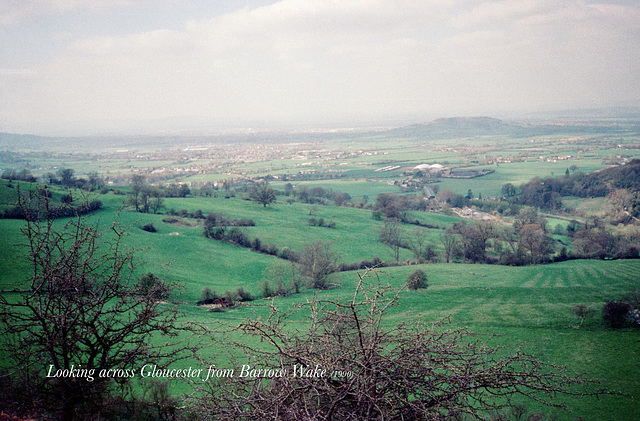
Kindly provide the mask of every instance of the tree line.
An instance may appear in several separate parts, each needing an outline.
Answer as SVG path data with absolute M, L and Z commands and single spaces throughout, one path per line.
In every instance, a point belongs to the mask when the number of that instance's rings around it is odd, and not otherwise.
M 621 166 L 612 167 L 588 174 L 577 172 L 571 173 L 568 168 L 563 177 L 535 178 L 528 182 L 521 185 L 518 193 L 513 185 L 508 184 L 503 187 L 503 194 L 520 204 L 551 210 L 559 209 L 562 205 L 562 197 L 568 196 L 583 197 L 605 197 L 616 189 L 625 189 L 634 196 L 627 205 L 629 212 L 636 217 L 640 216 L 640 198 L 637 193 L 640 189 L 640 160 L 635 159 Z
M 87 214 L 101 209 L 103 204 L 100 200 L 94 199 L 89 201 L 85 200 L 81 196 L 80 200 L 75 201 L 71 194 L 62 195 L 59 202 L 55 201 L 52 196 L 50 190 L 45 187 L 34 190 L 30 190 L 25 193 L 18 191 L 18 204 L 3 210 L 0 214 L 0 218 L 9 219 L 23 219 L 29 221 L 51 220 L 59 218 L 64 218 Z

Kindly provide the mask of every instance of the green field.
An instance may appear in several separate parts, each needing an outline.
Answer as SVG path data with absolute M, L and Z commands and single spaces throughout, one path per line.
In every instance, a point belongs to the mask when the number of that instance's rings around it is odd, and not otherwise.
M 607 389 L 626 392 L 640 399 L 640 381 L 636 375 L 640 335 L 637 330 L 611 330 L 604 327 L 597 312 L 577 330 L 578 319 L 570 311 L 575 304 L 585 304 L 597 310 L 608 300 L 618 299 L 637 286 L 640 260 L 620 261 L 573 261 L 542 266 L 514 267 L 456 264 L 434 264 L 421 266 L 428 274 L 430 286 L 427 290 L 401 293 L 399 305 L 393 308 L 385 322 L 389 325 L 419 319 L 430 322 L 451 316 L 452 327 L 467 327 L 475 333 L 498 335 L 488 341 L 512 351 L 521 346 L 544 361 L 567 366 L 571 373 L 600 381 Z M 241 286 L 258 296 L 266 268 L 277 258 L 202 237 L 202 228 L 170 225 L 162 222 L 163 216 L 119 211 L 121 196 L 108 195 L 103 197 L 107 207 L 90 217 L 105 227 L 115 218 L 128 230 L 127 245 L 139 249 L 136 276 L 149 271 L 185 285 L 177 297 L 185 319 L 205 324 L 218 320 L 233 324 L 252 317 L 267 316 L 265 304 L 259 300 L 223 313 L 210 313 L 194 306 L 203 287 L 211 287 L 221 293 Z M 381 222 L 372 220 L 369 210 L 318 206 L 317 215 L 339 221 L 336 229 L 307 226 L 305 222 L 308 217 L 309 206 L 300 204 L 277 204 L 268 208 L 238 198 L 194 199 L 169 199 L 167 205 L 193 210 L 216 211 L 255 219 L 256 227 L 247 228 L 248 232 L 276 245 L 298 249 L 315 239 L 331 241 L 345 263 L 378 255 L 388 260 L 387 250 L 374 237 Z M 18 286 L 27 278 L 29 267 L 19 246 L 21 221 L 2 220 L 2 255 L 8 257 L 0 261 L 1 287 L 7 289 Z M 607 396 L 600 398 L 572 398 L 567 400 L 574 413 L 558 413 L 559 419 L 604 419 L 614 409 L 617 419 L 632 419 L 635 407 L 631 398 Z M 333 275 L 332 281 L 340 286 L 320 294 L 327 299 L 348 300 L 352 295 L 357 276 L 353 271 Z M 402 286 L 414 266 L 381 269 L 381 280 L 397 288 Z M 313 291 L 305 290 L 301 294 L 275 300 L 275 304 L 284 309 L 291 309 L 291 305 L 311 298 Z M 449 223 L 456 218 L 425 214 L 432 222 Z M 148 233 L 138 228 L 151 221 L 158 229 L 158 233 Z M 527 402 L 531 410 L 551 411 Z M 183 390 L 183 386 L 175 385 L 176 390 Z
M 439 179 L 438 186 L 462 194 L 496 196 L 507 181 L 516 185 L 535 177 L 562 176 L 572 164 L 580 171 L 589 172 L 608 166 L 604 158 L 620 151 L 615 147 L 605 148 L 621 134 L 591 133 L 592 138 L 570 134 L 534 137 L 482 136 L 453 140 L 447 138 L 372 134 L 362 137 L 303 140 L 260 145 L 260 157 L 180 158 L 182 150 L 168 156 L 121 157 L 104 147 L 97 156 L 78 156 L 61 149 L 45 154 L 24 152 L 38 176 L 61 166 L 75 168 L 79 177 L 93 170 L 114 178 L 114 190 L 130 191 L 126 178 L 135 172 L 171 167 L 174 172 L 153 183 L 204 182 L 238 179 L 238 188 L 229 199 L 221 189 L 214 198 L 190 195 L 184 198 L 166 198 L 160 214 L 137 213 L 126 203 L 127 195 L 91 193 L 87 198 L 102 200 L 104 207 L 86 218 L 106 231 L 115 220 L 127 233 L 123 245 L 137 250 L 133 278 L 149 272 L 184 286 L 170 298 L 182 313 L 181 319 L 218 329 L 217 321 L 233 326 L 248 318 L 267 317 L 269 300 L 262 300 L 261 287 L 273 265 L 284 260 L 203 236 L 203 220 L 179 218 L 177 223 L 164 222 L 168 209 L 223 213 L 233 218 L 252 218 L 256 225 L 241 228 L 250 239 L 259 238 L 262 243 L 299 251 L 314 241 L 327 241 L 339 256 L 339 262 L 348 264 L 376 258 L 393 261 L 392 251 L 378 240 L 384 221 L 374 219 L 370 207 L 379 193 L 401 193 L 395 182 L 405 179 L 404 171 L 418 164 L 439 162 L 462 167 L 492 168 L 496 172 L 473 179 Z M 618 300 L 639 286 L 640 259 L 626 260 L 578 260 L 520 267 L 474 264 L 433 264 L 390 267 L 378 270 L 382 283 L 401 289 L 410 273 L 418 267 L 428 273 L 429 287 L 425 290 L 400 292 L 398 305 L 391 308 L 384 323 L 388 326 L 420 320 L 432 323 L 449 317 L 453 328 L 468 328 L 473 334 L 508 353 L 520 347 L 545 362 L 567 366 L 569 373 L 600 382 L 599 387 L 627 394 L 596 397 L 561 397 L 572 412 L 565 412 L 523 400 L 530 412 L 540 411 L 563 420 L 634 420 L 637 416 L 637 401 L 640 397 L 640 330 L 628 328 L 615 330 L 604 326 L 600 311 L 607 301 Z M 320 187 L 350 194 L 354 205 L 340 207 L 287 202 L 283 194 L 268 208 L 249 200 L 243 185 L 266 174 L 297 176 L 291 183 L 296 187 Z M 31 274 L 20 220 L 0 219 L 0 290 L 22 289 Z M 357 272 L 335 272 L 329 280 L 335 287 L 325 291 L 302 289 L 301 293 L 272 300 L 277 307 L 290 314 L 293 325 L 304 329 L 306 314 L 294 306 L 314 297 L 345 301 L 353 298 Z M 423 233 L 439 255 L 442 251 L 440 239 L 443 230 L 462 218 L 448 214 L 413 211 L 410 217 L 432 228 L 401 224 L 402 234 Z M 196 305 L 205 286 L 222 294 L 241 286 L 259 299 L 222 312 L 210 312 Z M 606 205 L 605 198 L 565 198 L 565 206 L 592 216 Z M 23 192 L 34 186 L 14 181 L 13 189 L 0 180 L 0 212 L 15 205 L 18 184 Z M 508 157 L 527 155 L 524 161 L 485 165 L 478 161 L 485 155 Z M 202 357 L 219 365 L 228 363 L 215 346 L 202 349 Z M 582 325 L 571 309 L 581 303 L 596 311 Z M 334 228 L 309 225 L 310 217 L 336 222 Z M 538 158 L 574 154 L 576 159 L 550 162 Z M 566 219 L 548 219 L 548 228 L 567 227 Z M 202 167 L 212 165 L 210 171 L 179 172 L 176 168 Z M 66 191 L 52 186 L 52 200 L 59 201 Z M 409 250 L 401 248 L 400 262 L 414 258 Z M 395 164 L 402 169 L 375 173 L 375 169 Z M 282 191 L 287 182 L 277 178 L 271 185 Z M 140 228 L 151 222 L 158 231 L 150 234 Z M 174 392 L 189 392 L 189 386 L 175 383 Z M 637 142 L 637 137 L 624 135 L 623 144 Z M 298 175 L 301 169 L 317 170 L 312 176 Z M 137 147 L 140 154 L 158 152 L 152 148 Z M 568 244 L 571 238 L 557 234 L 554 238 Z M 299 151 L 289 143 L 300 141 Z M 623 152 L 636 156 L 635 148 Z M 65 220 L 58 220 L 56 226 L 63 227 Z

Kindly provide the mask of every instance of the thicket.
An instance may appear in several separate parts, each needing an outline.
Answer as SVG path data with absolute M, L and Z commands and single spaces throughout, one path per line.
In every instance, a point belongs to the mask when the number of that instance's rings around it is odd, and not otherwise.
M 333 220 L 325 221 L 325 219 L 321 217 L 319 218 L 312 217 L 308 219 L 308 224 L 312 226 L 316 226 L 330 228 L 335 228 L 337 223 Z
M 640 160 L 635 159 L 622 166 L 609 168 L 588 174 L 577 172 L 572 174 L 568 173 L 563 177 L 536 178 L 520 186 L 520 193 L 512 197 L 518 203 L 550 210 L 559 209 L 562 204 L 561 197 L 566 196 L 589 197 L 603 197 L 610 193 L 613 188 L 624 189 L 634 192 L 640 191 Z M 636 217 L 640 216 L 640 206 L 635 202 L 629 211 Z
M 602 311 L 602 318 L 604 323 L 608 326 L 614 328 L 618 328 L 628 326 L 640 327 L 640 287 L 619 300 L 611 300 L 604 305 Z
M 284 259 L 291 260 L 297 259 L 297 254 L 288 248 L 283 248 L 282 253 L 276 245 L 263 242 L 257 236 L 252 240 L 246 232 L 240 227 L 251 226 L 255 226 L 255 222 L 251 219 L 246 218 L 236 219 L 228 218 L 222 214 L 209 214 L 206 219 L 203 233 L 205 237 L 220 241 L 224 241 L 262 253 L 280 257 Z
M 241 286 L 234 291 L 225 291 L 224 295 L 220 295 L 214 290 L 209 287 L 202 288 L 200 299 L 196 304 L 197 306 L 215 304 L 219 304 L 225 307 L 229 307 L 234 306 L 236 302 L 246 302 L 253 301 L 254 299 L 250 292 L 247 291 Z
M 428 283 L 428 279 L 426 274 L 422 269 L 417 269 L 408 276 L 406 284 L 408 289 L 411 290 L 425 289 L 429 286 Z
M 630 321 L 627 316 L 632 309 L 630 304 L 624 301 L 608 301 L 604 306 L 602 312 L 602 316 L 604 323 L 608 326 L 612 328 L 619 328 L 628 325 Z
M 54 173 L 47 173 L 44 177 L 44 182 L 51 185 L 57 185 L 69 188 L 77 188 L 89 191 L 95 191 L 105 189 L 105 180 L 96 172 L 92 172 L 88 173 L 86 178 L 79 178 L 75 176 L 75 170 L 68 168 L 63 168 Z
M 98 210 L 102 208 L 103 204 L 100 200 L 92 200 L 88 202 L 83 201 L 74 206 L 69 200 L 64 203 L 56 204 L 51 197 L 51 193 L 46 189 L 41 189 L 36 192 L 30 191 L 28 195 L 19 195 L 19 204 L 4 210 L 0 214 L 0 218 L 9 219 L 23 219 L 31 221 L 37 221 L 48 220 L 85 215 Z
M 20 171 L 13 169 L 8 169 L 3 172 L 1 178 L 6 179 L 10 181 L 17 180 L 15 181 L 34 182 L 38 180 L 34 177 L 28 169 L 24 169 Z
M 205 219 L 205 228 L 210 227 L 226 227 L 231 226 L 235 227 L 246 226 L 254 226 L 256 225 L 254 220 L 250 218 L 232 218 L 222 213 L 209 213 Z M 201 213 L 201 211 L 196 211 L 196 213 Z
M 185 209 L 176 210 L 172 208 L 168 210 L 167 209 L 166 214 L 170 216 L 176 216 L 185 218 L 198 219 L 205 219 L 206 217 L 203 212 L 199 209 L 195 211 L 191 211 L 191 212 Z

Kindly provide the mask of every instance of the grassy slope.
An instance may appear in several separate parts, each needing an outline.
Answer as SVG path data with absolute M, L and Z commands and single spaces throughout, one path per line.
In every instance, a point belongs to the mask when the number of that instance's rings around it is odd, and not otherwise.
M 476 332 L 498 334 L 490 343 L 513 349 L 523 344 L 527 350 L 545 361 L 568 366 L 571 372 L 601 381 L 605 387 L 630 393 L 635 399 L 640 399 L 640 382 L 637 378 L 638 344 L 640 333 L 636 330 L 612 331 L 601 326 L 598 313 L 586 321 L 582 328 L 574 329 L 578 322 L 571 312 L 572 305 L 583 303 L 597 310 L 608 300 L 619 298 L 637 285 L 640 261 L 574 261 L 542 266 L 516 267 L 435 264 L 425 266 L 431 285 L 426 291 L 402 292 L 399 306 L 394 307 L 387 320 L 389 324 L 421 318 L 432 322 L 452 314 L 452 326 L 465 326 Z M 188 302 L 181 306 L 185 319 L 205 323 L 216 320 L 236 323 L 247 317 L 267 316 L 263 300 L 225 313 L 208 313 L 192 305 L 203 287 L 208 286 L 221 292 L 241 286 L 256 294 L 265 269 L 275 258 L 204 238 L 199 227 L 180 227 L 163 223 L 164 216 L 121 212 L 118 220 L 128 231 L 127 244 L 141 249 L 136 274 L 152 271 L 184 284 L 185 290 L 178 300 Z M 383 223 L 372 220 L 370 211 L 319 206 L 314 216 L 337 220 L 338 227 L 334 229 L 307 226 L 309 206 L 298 204 L 288 205 L 280 203 L 265 209 L 259 205 L 239 199 L 193 199 L 167 199 L 167 207 L 223 212 L 234 217 L 254 218 L 258 226 L 246 229 L 248 233 L 281 247 L 286 245 L 297 249 L 315 238 L 332 241 L 346 263 L 378 255 L 389 260 L 388 250 L 377 242 L 377 230 Z M 1 240 L 0 284 L 3 289 L 18 286 L 28 273 L 24 252 L 13 246 L 20 242 L 20 221 L 0 220 Z M 575 413 L 559 415 L 565 420 L 579 416 L 590 419 L 632 419 L 636 407 L 628 398 L 606 397 L 599 400 L 588 398 L 567 400 Z M 334 281 L 341 284 L 340 288 L 321 293 L 326 297 L 346 300 L 352 296 L 356 273 L 334 274 Z M 115 218 L 123 200 L 122 196 L 108 195 L 101 197 L 107 207 L 91 217 L 106 225 Z M 383 280 L 399 288 L 414 267 L 385 268 Z M 311 297 L 314 292 L 306 291 L 302 294 L 275 300 L 277 305 L 286 309 Z M 441 216 L 422 214 L 434 223 L 445 226 L 454 219 Z M 151 234 L 138 229 L 147 222 L 153 222 L 160 232 Z M 208 349 L 204 352 L 214 357 L 220 350 Z M 428 230 L 434 241 L 439 231 Z

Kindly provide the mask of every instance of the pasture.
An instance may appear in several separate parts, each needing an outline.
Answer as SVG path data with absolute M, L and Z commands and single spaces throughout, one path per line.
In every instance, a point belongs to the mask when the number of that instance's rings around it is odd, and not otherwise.
M 115 220 L 127 232 L 123 245 L 136 250 L 133 280 L 148 272 L 183 286 L 170 297 L 181 313 L 181 322 L 195 322 L 216 331 L 220 322 L 233 326 L 248 318 L 267 317 L 270 302 L 289 315 L 293 326 L 304 330 L 306 313 L 296 307 L 317 295 L 323 299 L 346 301 L 352 298 L 358 274 L 354 271 L 333 273 L 330 280 L 334 287 L 323 291 L 304 289 L 298 294 L 263 301 L 260 288 L 274 265 L 287 261 L 239 246 L 203 237 L 204 220 L 180 217 L 166 223 L 168 209 L 224 214 L 231 218 L 251 218 L 256 226 L 242 227 L 249 239 L 299 252 L 313 241 L 328 242 L 343 264 L 375 259 L 393 261 L 392 251 L 378 240 L 384 221 L 373 219 L 372 210 L 365 208 L 381 193 L 401 193 L 397 185 L 416 164 L 437 162 L 458 167 L 491 168 L 496 172 L 473 179 L 439 178 L 439 190 L 497 196 L 505 183 L 520 184 L 534 177 L 561 176 L 574 164 L 578 171 L 591 172 L 607 166 L 612 155 L 637 156 L 637 150 L 618 147 L 637 143 L 637 135 L 595 128 L 586 133 L 574 129 L 555 135 L 544 133 L 533 136 L 476 136 L 452 139 L 413 132 L 308 138 L 301 134 L 278 141 L 244 143 L 232 151 L 225 151 L 228 139 L 211 140 L 189 139 L 190 145 L 210 147 L 206 152 L 190 152 L 164 138 L 161 150 L 148 142 L 132 142 L 125 152 L 117 152 L 118 145 L 104 146 L 88 154 L 75 154 L 69 146 L 54 148 L 44 154 L 34 149 L 22 152 L 37 177 L 60 168 L 74 168 L 80 177 L 94 170 L 114 181 L 113 189 L 127 192 L 130 174 L 146 174 L 153 184 L 191 182 L 192 193 L 185 198 L 166 198 L 160 214 L 134 213 L 125 194 L 92 193 L 87 197 L 103 201 L 104 207 L 86 218 L 106 231 Z M 452 328 L 467 328 L 477 338 L 503 348 L 505 355 L 520 347 L 547 363 L 566 366 L 569 373 L 600 382 L 596 387 L 627 394 L 596 397 L 561 397 L 572 412 L 565 412 L 523 401 L 529 411 L 540 411 L 563 420 L 636 419 L 639 395 L 640 330 L 606 328 L 600 310 L 607 301 L 618 300 L 639 286 L 640 259 L 626 260 L 575 260 L 558 263 L 517 267 L 478 264 L 442 263 L 381 268 L 377 271 L 381 284 L 402 289 L 409 274 L 418 267 L 427 272 L 429 288 L 416 291 L 403 290 L 384 321 L 386 326 L 419 321 L 430 324 L 449 317 Z M 288 181 L 298 189 L 320 187 L 350 194 L 355 206 L 344 207 L 289 203 L 283 194 L 269 207 L 247 200 L 246 184 L 266 175 L 276 176 L 271 185 L 282 191 Z M 23 288 L 31 271 L 21 230 L 25 221 L 0 218 L 0 290 Z M 441 233 L 461 218 L 447 214 L 414 211 L 411 217 L 432 228 L 401 224 L 400 228 L 405 238 L 419 232 L 442 254 Z M 211 312 L 196 305 L 204 288 L 211 288 L 221 295 L 241 286 L 258 299 L 222 312 Z M 229 198 L 219 189 L 215 198 L 195 194 L 201 183 L 235 179 L 239 188 Z M 0 183 L 0 211 L 15 205 L 18 184 L 24 192 L 30 185 L 16 181 L 11 189 L 3 179 Z M 603 209 L 604 199 L 564 199 L 565 205 L 589 215 Z M 215 344 L 202 350 L 202 357 L 221 366 L 227 362 Z M 581 303 L 595 311 L 581 325 L 571 308 Z M 336 223 L 334 228 L 309 225 L 310 217 Z M 16 162 L 16 155 L 3 154 L 2 169 Z M 176 393 L 190 391 L 188 386 L 175 381 L 171 389 Z M 51 188 L 53 201 L 59 201 L 65 190 Z M 411 260 L 414 254 L 402 248 L 399 261 Z M 484 164 L 497 156 L 514 162 Z M 374 171 L 388 165 L 401 167 L 385 173 Z M 154 234 L 141 229 L 149 222 L 158 230 Z M 568 222 L 557 219 L 548 224 L 553 229 Z M 573 155 L 571 160 L 547 160 L 559 155 Z M 65 221 L 60 219 L 55 226 L 62 227 Z M 568 243 L 570 237 L 556 236 Z M 289 181 L 282 175 L 296 176 Z
M 599 310 L 606 301 L 620 298 L 638 286 L 639 260 L 599 261 L 578 260 L 540 266 L 510 267 L 490 265 L 440 264 L 421 265 L 428 275 L 429 287 L 425 290 L 401 292 L 396 306 L 391 309 L 385 322 L 388 326 L 420 320 L 429 324 L 450 316 L 451 328 L 464 327 L 492 345 L 503 346 L 506 353 L 520 347 L 546 362 L 566 366 L 570 373 L 599 381 L 605 389 L 627 393 L 636 399 L 640 398 L 640 382 L 637 377 L 638 343 L 640 332 L 632 329 L 612 330 L 602 326 Z M 179 305 L 184 320 L 214 327 L 220 321 L 233 326 L 246 318 L 268 316 L 267 301 L 257 300 L 222 313 L 209 312 L 195 305 L 203 288 L 209 287 L 221 293 L 241 286 L 259 298 L 261 283 L 269 266 L 279 259 L 237 246 L 205 238 L 197 221 L 185 220 L 194 226 L 181 226 L 162 222 L 163 216 L 120 211 L 122 196 L 102 195 L 106 207 L 89 218 L 106 227 L 115 219 L 127 230 L 126 245 L 138 249 L 134 279 L 149 271 L 184 285 L 173 298 Z M 376 234 L 382 222 L 373 219 L 369 210 L 318 206 L 315 215 L 337 220 L 337 228 L 308 227 L 309 205 L 279 203 L 268 208 L 239 198 L 167 199 L 167 206 L 207 212 L 222 212 L 231 216 L 254 218 L 256 226 L 246 228 L 248 233 L 280 247 L 288 246 L 296 250 L 316 239 L 330 241 L 344 262 L 379 256 L 390 261 L 387 248 L 377 241 Z M 561 412 L 526 402 L 528 410 L 556 414 L 559 419 L 606 419 L 613 411 L 618 419 L 631 419 L 636 406 L 629 397 L 605 396 L 598 399 L 592 397 L 566 398 L 572 413 Z M 19 246 L 21 221 L 1 219 L 2 235 L 1 288 L 8 289 L 21 285 L 30 270 L 23 251 Z M 352 297 L 357 276 L 354 271 L 333 274 L 331 281 L 337 287 L 319 293 L 323 299 L 346 300 Z M 291 315 L 294 325 L 303 328 L 305 315 L 291 306 L 311 298 L 315 291 L 305 290 L 300 294 L 274 299 L 273 303 Z M 419 266 L 403 266 L 380 269 L 381 283 L 401 288 L 410 272 Z M 597 311 L 580 326 L 571 310 L 575 304 L 584 304 Z M 422 217 L 445 227 L 457 218 L 425 213 Z M 151 221 L 158 229 L 158 233 L 149 233 L 139 229 Z M 214 358 L 220 351 L 204 348 L 204 358 Z M 185 385 L 173 385 L 175 392 L 185 391 Z

